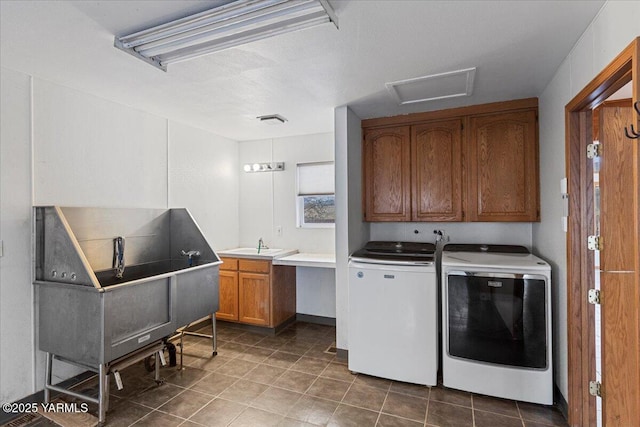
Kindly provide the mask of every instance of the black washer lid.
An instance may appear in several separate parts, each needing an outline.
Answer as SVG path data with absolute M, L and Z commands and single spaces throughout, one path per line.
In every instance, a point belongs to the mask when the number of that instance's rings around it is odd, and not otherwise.
M 443 251 L 452 252 L 469 252 L 502 253 L 512 253 L 529 254 L 530 252 L 526 247 L 517 245 L 503 245 L 481 244 L 448 244 L 444 246 Z

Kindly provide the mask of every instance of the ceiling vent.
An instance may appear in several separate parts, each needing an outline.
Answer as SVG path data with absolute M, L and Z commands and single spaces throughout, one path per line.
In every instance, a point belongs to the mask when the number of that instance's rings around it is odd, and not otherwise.
M 269 124 L 271 125 L 275 125 L 284 124 L 287 120 L 286 118 L 278 114 L 273 114 L 269 115 L 259 116 L 256 118 L 259 119 L 261 123 Z
M 476 67 L 420 77 L 387 83 L 385 85 L 387 89 L 401 105 L 436 100 L 464 96 L 470 96 L 473 91 L 473 86 Z

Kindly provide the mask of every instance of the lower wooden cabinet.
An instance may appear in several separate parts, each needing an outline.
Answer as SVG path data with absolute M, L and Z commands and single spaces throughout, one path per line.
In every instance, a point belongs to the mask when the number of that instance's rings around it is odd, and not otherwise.
M 295 267 L 287 266 L 272 266 L 272 261 L 222 257 L 223 263 L 220 268 L 219 293 L 220 307 L 216 315 L 216 319 L 274 328 L 296 315 L 296 280 Z

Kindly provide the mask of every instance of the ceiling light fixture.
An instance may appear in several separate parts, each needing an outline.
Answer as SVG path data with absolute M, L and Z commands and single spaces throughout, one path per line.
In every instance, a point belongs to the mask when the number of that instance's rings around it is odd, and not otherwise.
M 337 17 L 327 0 L 236 0 L 228 4 L 164 24 L 131 34 L 115 38 L 113 45 L 166 72 L 168 64 L 187 60 L 232 47 L 328 22 L 332 22 L 338 28 Z
M 282 116 L 278 114 L 272 114 L 270 115 L 258 116 L 257 119 L 258 119 L 263 123 L 274 125 L 283 124 L 288 120 Z
M 269 162 L 265 163 L 244 164 L 243 168 L 244 172 L 269 172 L 284 171 L 284 162 Z

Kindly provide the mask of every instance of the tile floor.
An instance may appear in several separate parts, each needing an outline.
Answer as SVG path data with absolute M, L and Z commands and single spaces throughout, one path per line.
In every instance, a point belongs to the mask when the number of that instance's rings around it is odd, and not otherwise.
M 166 382 L 158 387 L 142 364 L 133 365 L 122 372 L 125 388 L 119 392 L 112 383 L 111 407 L 107 415 L 107 426 L 346 426 L 464 426 L 517 427 L 567 426 L 563 416 L 555 408 L 493 398 L 439 387 L 430 388 L 350 373 L 345 362 L 326 351 L 335 341 L 335 327 L 298 322 L 272 338 L 240 329 L 229 323 L 218 322 L 218 356 L 211 358 L 211 341 L 204 338 L 185 337 L 184 369 L 164 367 L 160 371 Z M 55 426 L 68 424 L 57 419 L 58 424 L 46 419 L 39 419 L 30 424 L 36 426 Z M 79 387 L 85 390 L 95 388 L 96 380 L 91 380 Z M 82 421 L 68 425 L 81 425 Z

